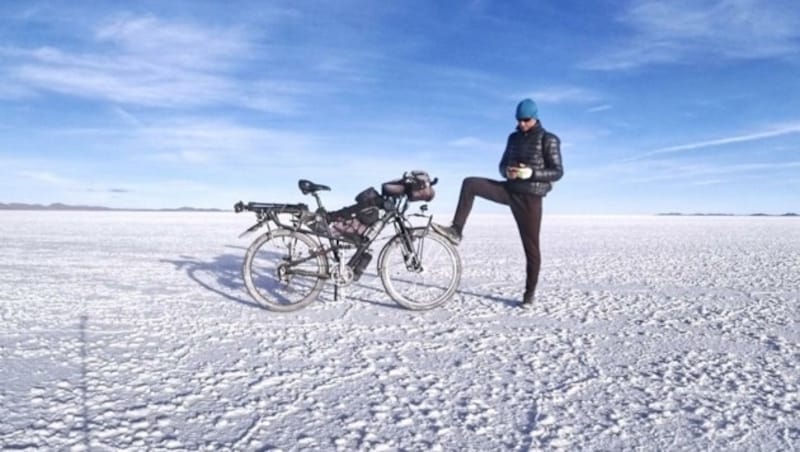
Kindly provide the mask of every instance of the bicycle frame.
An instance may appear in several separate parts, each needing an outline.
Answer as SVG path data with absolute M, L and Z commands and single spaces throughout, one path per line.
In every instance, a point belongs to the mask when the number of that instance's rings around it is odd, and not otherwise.
M 244 283 L 249 293 L 261 306 L 274 311 L 287 312 L 305 307 L 319 296 L 326 281 L 332 281 L 334 299 L 338 298 L 339 288 L 348 286 L 360 279 L 373 257 L 373 246 L 381 247 L 377 257 L 377 275 L 387 293 L 395 302 L 411 310 L 431 309 L 444 303 L 455 294 L 461 275 L 461 263 L 456 248 L 445 238 L 432 230 L 432 218 L 424 202 L 432 200 L 437 179 L 430 180 L 426 172 L 404 173 L 403 178 L 383 183 L 380 194 L 373 188 L 362 191 L 356 198 L 357 204 L 330 213 L 326 210 L 318 193 L 331 188 L 303 179 L 298 181 L 299 191 L 316 199 L 316 210 L 304 204 L 238 203 L 234 206 L 236 212 L 253 211 L 258 221 L 241 235 L 266 227 L 246 250 L 242 270 Z M 419 201 L 419 212 L 409 213 L 411 204 Z M 384 234 L 391 223 L 394 234 Z M 413 217 L 425 218 L 425 222 L 413 221 Z M 387 239 L 385 244 L 376 244 L 380 240 Z
M 306 204 L 250 203 L 246 205 L 240 202 L 235 205 L 236 212 L 247 210 L 256 212 L 258 221 L 239 236 L 242 237 L 264 226 L 267 226 L 267 233 L 272 233 L 273 227 L 303 233 L 316 238 L 319 248 L 309 255 L 300 259 L 286 262 L 286 273 L 331 279 L 332 275 L 328 268 L 324 274 L 315 274 L 292 268 L 323 255 L 331 255 L 335 264 L 341 264 L 341 250 L 356 248 L 355 254 L 351 257 L 350 262 L 356 262 L 372 245 L 390 223 L 394 225 L 395 234 L 401 234 L 407 252 L 412 256 L 411 262 L 406 262 L 410 270 L 418 269 L 419 260 L 412 245 L 411 231 L 414 227 L 407 216 L 415 216 L 427 218 L 425 229 L 429 231 L 433 216 L 426 215 L 427 203 L 420 206 L 421 213 L 406 214 L 410 206 L 406 196 L 396 197 L 381 196 L 383 214 L 374 224 L 370 225 L 363 236 L 364 240 L 356 242 L 342 237 L 336 237 L 331 233 L 326 211 L 318 193 L 312 192 L 317 204 L 316 212 L 311 212 Z M 279 215 L 291 215 L 289 221 L 284 221 Z M 328 241 L 327 247 L 322 241 Z

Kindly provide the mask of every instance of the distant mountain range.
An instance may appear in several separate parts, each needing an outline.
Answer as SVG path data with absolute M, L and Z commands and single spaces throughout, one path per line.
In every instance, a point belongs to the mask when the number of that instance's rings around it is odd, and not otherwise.
M 76 211 L 148 211 L 167 212 L 171 211 L 182 212 L 219 212 L 224 211 L 221 209 L 199 208 L 189 207 L 154 209 L 113 208 L 98 206 L 70 205 L 59 203 L 53 203 L 48 205 L 20 203 L 0 203 L 0 210 L 29 210 Z
M 61 211 L 140 211 L 163 212 L 222 212 L 227 210 L 223 209 L 186 207 L 154 209 L 134 208 L 113 208 L 101 206 L 71 205 L 60 203 L 52 203 L 48 205 L 20 203 L 0 203 L 0 210 Z M 792 212 L 781 214 L 774 214 L 756 213 L 743 215 L 726 213 L 690 213 L 669 212 L 665 213 L 658 213 L 657 216 L 744 216 L 767 217 L 799 217 L 800 214 Z

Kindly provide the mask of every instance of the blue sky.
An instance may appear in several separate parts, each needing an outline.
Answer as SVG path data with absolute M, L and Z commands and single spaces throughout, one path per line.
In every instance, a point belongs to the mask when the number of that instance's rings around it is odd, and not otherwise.
M 237 200 L 307 202 L 295 186 L 301 176 L 333 187 L 325 197 L 330 208 L 349 203 L 359 190 L 400 175 L 404 170 L 425 169 L 440 179 L 434 212 L 450 212 L 455 206 L 461 179 L 468 176 L 498 177 L 496 168 L 508 134 L 514 129 L 514 105 L 525 96 L 537 100 L 543 125 L 561 137 L 565 174 L 545 201 L 545 212 L 578 214 L 683 212 L 780 213 L 800 210 L 800 3 L 795 0 L 595 1 L 292 1 L 166 2 L 142 1 L 115 7 L 115 2 L 50 1 L 1 2 L 0 12 L 0 202 L 62 203 L 144 208 L 191 206 L 228 208 Z M 476 212 L 502 212 L 505 208 L 478 201 Z

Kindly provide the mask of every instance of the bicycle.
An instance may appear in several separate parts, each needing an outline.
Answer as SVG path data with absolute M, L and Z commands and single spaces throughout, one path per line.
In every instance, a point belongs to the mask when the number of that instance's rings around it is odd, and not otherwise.
M 437 179 L 430 180 L 425 172 L 404 173 L 403 178 L 383 184 L 381 194 L 371 187 L 356 196 L 357 204 L 334 212 L 327 212 L 318 192 L 329 191 L 330 187 L 302 179 L 297 182 L 301 193 L 315 197 L 317 209 L 312 212 L 306 204 L 239 202 L 234 205 L 235 212 L 250 211 L 256 213 L 257 223 L 242 233 L 240 238 L 266 225 L 267 231 L 255 239 L 247 249 L 242 268 L 244 282 L 250 296 L 265 309 L 281 312 L 294 311 L 307 306 L 317 298 L 328 280 L 334 283 L 334 299 L 338 298 L 338 289 L 349 285 L 358 280 L 372 259 L 371 247 L 389 224 L 393 225 L 395 233 L 381 249 L 377 261 L 377 270 L 386 293 L 398 304 L 412 310 L 426 310 L 440 306 L 454 296 L 461 277 L 461 258 L 452 243 L 431 228 L 432 216 L 427 213 L 428 204 L 421 204 L 419 213 L 407 213 L 411 202 L 431 200 Z M 349 234 L 336 226 L 343 211 L 358 223 Z M 418 217 L 428 220 L 424 226 L 414 226 L 409 217 Z M 355 251 L 349 259 L 345 259 L 345 253 Z

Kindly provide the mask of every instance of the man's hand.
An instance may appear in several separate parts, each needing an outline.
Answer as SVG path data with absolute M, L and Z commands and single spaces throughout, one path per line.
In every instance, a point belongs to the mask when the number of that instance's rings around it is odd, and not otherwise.
M 511 180 L 515 179 L 519 179 L 523 180 L 528 179 L 532 176 L 532 169 L 524 164 L 520 164 L 517 166 L 510 166 L 506 168 L 506 177 Z

